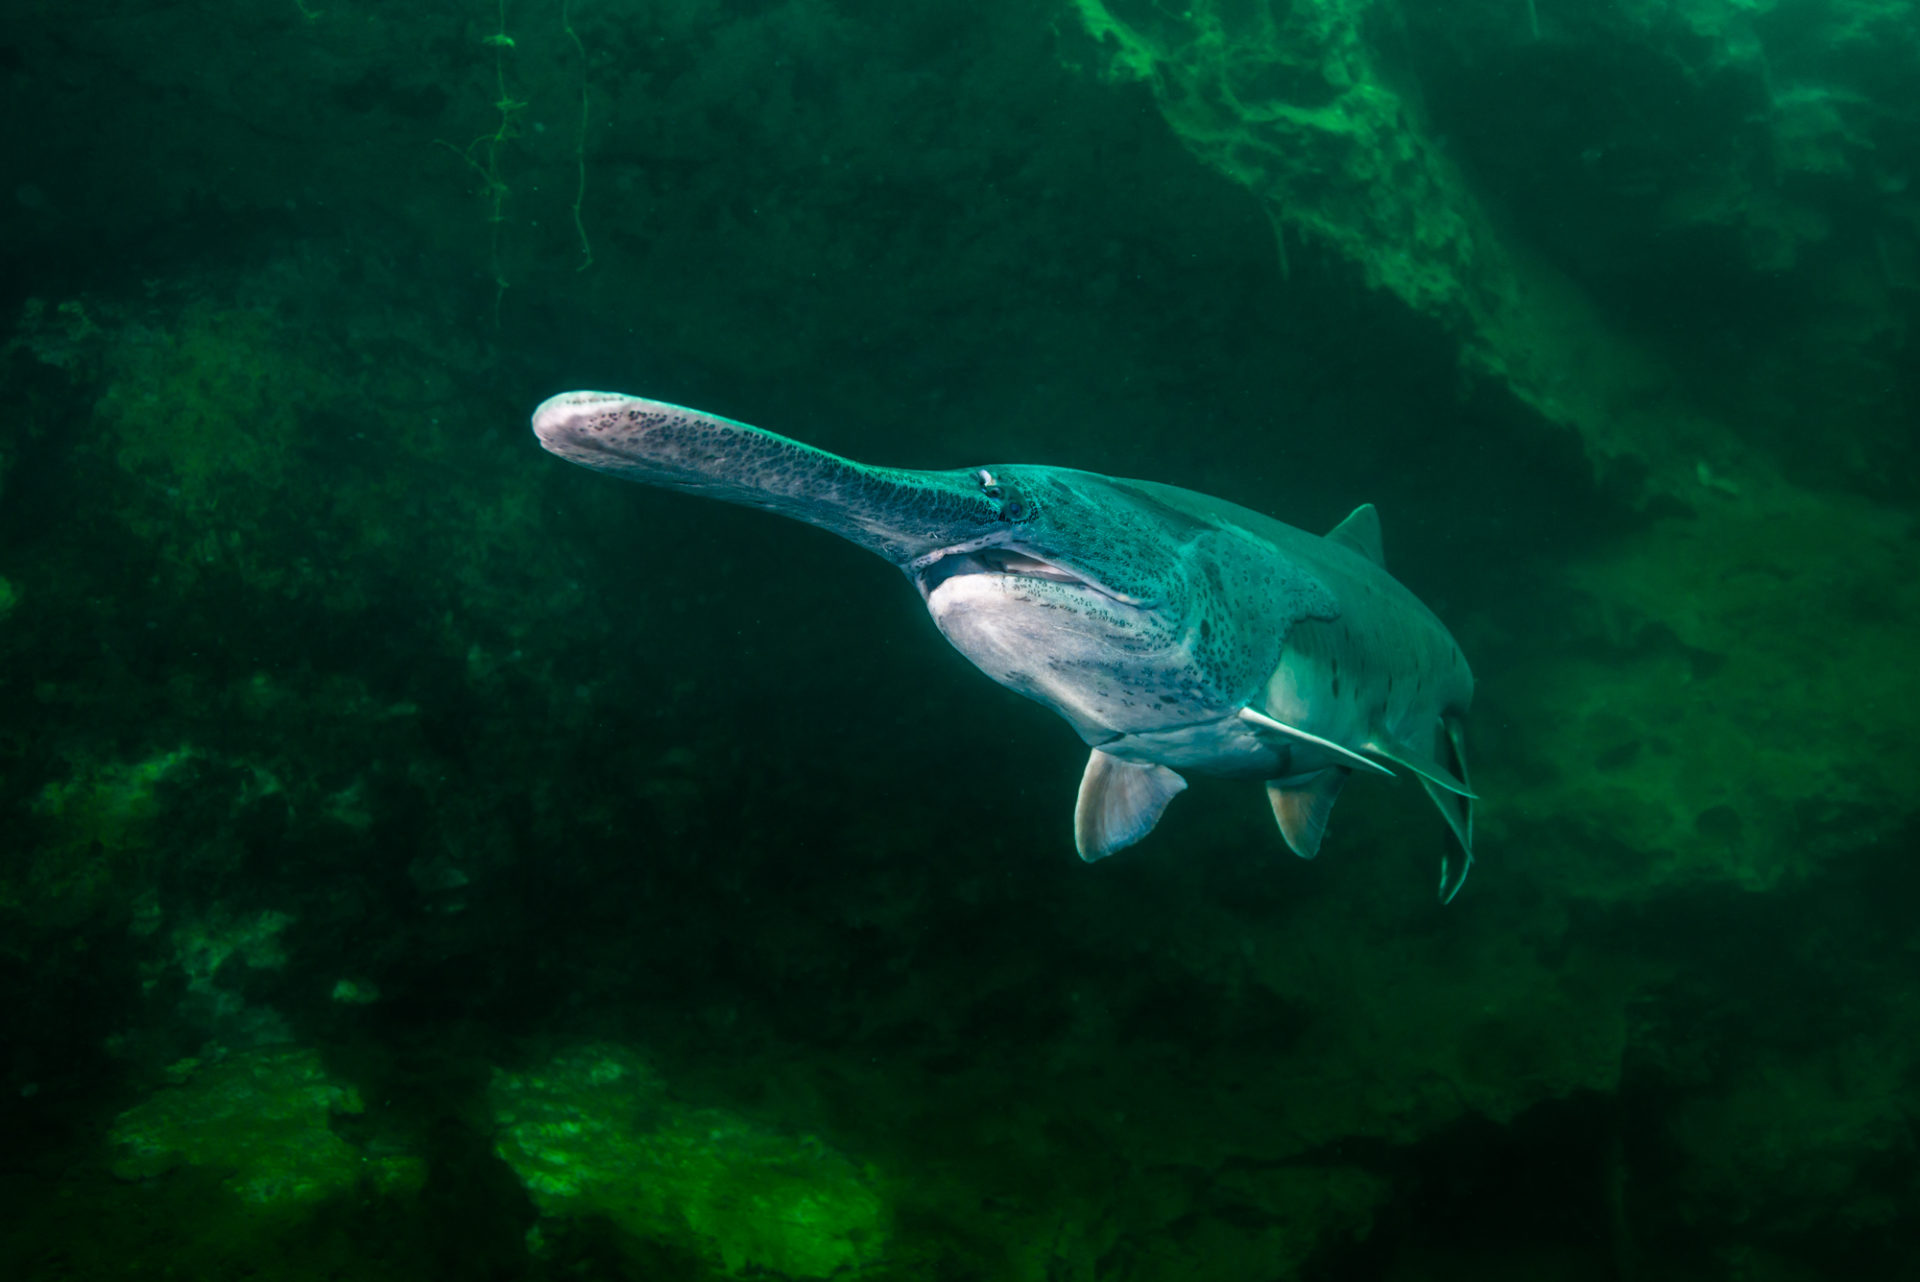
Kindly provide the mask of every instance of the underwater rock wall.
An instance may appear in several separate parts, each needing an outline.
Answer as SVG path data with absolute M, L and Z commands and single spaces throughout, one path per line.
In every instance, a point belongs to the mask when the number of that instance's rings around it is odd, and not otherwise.
M 1913 411 L 1915 383 L 1898 353 L 1915 320 L 1920 208 L 1910 194 L 1916 107 L 1898 88 L 1920 71 L 1911 5 L 1654 4 L 1612 7 L 1323 0 L 1286 6 L 1075 3 L 1090 48 L 1067 47 L 1106 79 L 1147 81 L 1174 131 L 1195 154 L 1256 196 L 1272 221 L 1282 262 L 1291 236 L 1355 263 L 1367 285 L 1387 290 L 1455 335 L 1467 370 L 1498 380 L 1550 422 L 1574 428 L 1600 462 L 1628 463 L 1655 492 L 1690 494 L 1695 468 L 1810 472 L 1873 490 L 1880 467 L 1911 448 L 1886 422 Z M 1806 447 L 1794 427 L 1809 410 L 1845 435 L 1844 457 Z

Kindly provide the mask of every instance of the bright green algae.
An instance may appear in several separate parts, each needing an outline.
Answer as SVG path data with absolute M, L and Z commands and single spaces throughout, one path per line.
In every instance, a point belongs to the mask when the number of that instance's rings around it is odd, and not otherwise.
M 544 1215 L 559 1217 L 603 1216 L 635 1237 L 677 1245 L 734 1276 L 765 1271 L 803 1279 L 852 1274 L 884 1258 L 890 1215 L 873 1177 L 813 1136 L 781 1133 L 725 1110 L 679 1105 L 644 1061 L 620 1047 L 588 1046 L 561 1053 L 535 1073 L 496 1072 L 491 1096 L 500 1133 L 496 1151 L 519 1176 Z
M 365 1111 L 359 1092 L 332 1080 L 312 1050 L 274 1049 L 239 1055 L 210 1066 L 184 1060 L 171 1071 L 179 1081 L 119 1116 L 111 1135 L 117 1151 L 113 1172 L 125 1179 L 152 1179 L 184 1166 L 225 1171 L 223 1185 L 251 1207 L 272 1210 L 301 1210 L 365 1185 L 380 1193 L 416 1190 L 425 1177 L 423 1164 L 413 1157 L 364 1154 L 332 1129 L 334 1117 Z
M 490 1097 L 499 1129 L 496 1148 L 544 1216 L 563 1221 L 602 1217 L 627 1237 L 636 1253 L 665 1248 L 725 1276 L 852 1277 L 885 1260 L 892 1213 L 872 1170 L 861 1168 L 814 1136 L 782 1132 L 727 1110 L 681 1104 L 639 1055 L 620 1047 L 590 1045 L 559 1054 L 536 1072 L 496 1071 Z M 155 1180 L 189 1168 L 209 1174 L 251 1211 L 297 1225 L 330 1200 L 353 1193 L 400 1197 L 420 1192 L 427 1164 L 415 1154 L 368 1152 L 340 1133 L 338 1121 L 366 1111 L 360 1092 L 330 1076 L 313 1050 L 280 1047 L 229 1056 L 211 1064 L 188 1058 L 166 1070 L 172 1082 L 120 1116 L 112 1127 L 113 1173 L 127 1181 Z M 537 1229 L 528 1240 L 537 1251 L 545 1239 Z

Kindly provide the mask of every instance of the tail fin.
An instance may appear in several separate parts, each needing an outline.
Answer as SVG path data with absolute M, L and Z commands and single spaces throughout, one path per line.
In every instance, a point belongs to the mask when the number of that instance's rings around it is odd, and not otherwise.
M 1458 792 L 1444 788 L 1422 776 L 1421 782 L 1443 815 L 1461 847 L 1462 857 L 1455 875 L 1449 857 L 1442 856 L 1438 892 L 1442 904 L 1450 903 L 1463 884 L 1473 862 L 1473 794 L 1466 760 L 1464 724 L 1458 716 L 1444 715 L 1436 739 L 1436 746 L 1464 788 Z
M 1458 715 L 1444 714 L 1434 725 L 1432 747 L 1424 750 L 1407 745 L 1384 733 L 1376 733 L 1366 746 L 1369 751 L 1399 765 L 1414 774 L 1442 814 L 1464 853 L 1456 871 L 1452 857 L 1442 857 L 1439 892 L 1442 903 L 1451 902 L 1463 883 L 1473 861 L 1472 807 L 1476 797 L 1471 788 L 1464 750 L 1464 726 Z

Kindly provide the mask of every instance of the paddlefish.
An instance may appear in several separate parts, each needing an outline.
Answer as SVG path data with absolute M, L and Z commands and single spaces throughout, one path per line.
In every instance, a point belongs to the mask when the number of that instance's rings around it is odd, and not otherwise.
M 1351 774 L 1409 772 L 1434 801 L 1458 846 L 1440 859 L 1439 898 L 1451 902 L 1473 863 L 1473 807 L 1464 734 L 1474 679 L 1459 646 L 1439 618 L 1385 569 L 1379 515 L 1367 504 L 1320 537 L 1238 505 L 1174 486 L 1059 467 L 1012 463 L 932 472 L 865 465 L 717 415 L 632 396 L 578 391 L 547 399 L 532 416 L 539 443 L 562 459 L 621 478 L 768 510 L 825 529 L 894 563 L 919 592 L 941 634 L 990 679 L 1057 712 L 1090 748 L 1072 823 L 1078 855 L 1093 862 L 1146 838 L 1191 773 L 1263 782 L 1283 840 L 1302 859 L 1318 854 L 1334 804 Z

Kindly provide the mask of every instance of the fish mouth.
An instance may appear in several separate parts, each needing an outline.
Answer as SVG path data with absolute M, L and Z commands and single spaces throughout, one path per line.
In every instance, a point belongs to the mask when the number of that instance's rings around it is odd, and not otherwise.
M 1149 604 L 1140 598 L 1115 590 L 1089 574 L 1027 546 L 979 540 L 941 549 L 915 560 L 909 567 L 924 599 L 944 583 L 961 576 L 974 575 L 1044 581 L 1087 592 L 1128 607 L 1141 608 Z

